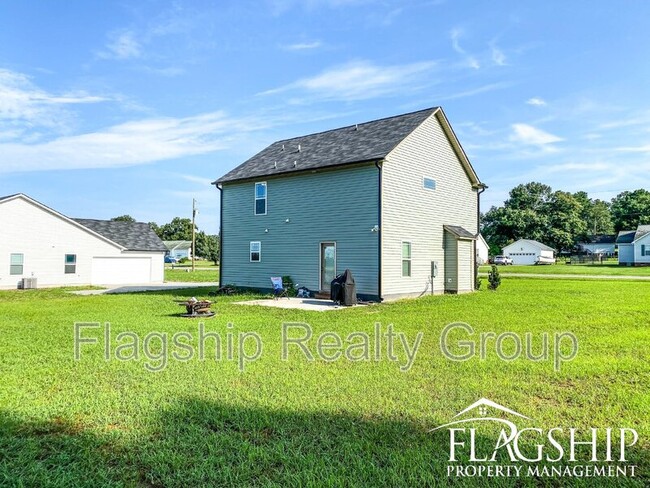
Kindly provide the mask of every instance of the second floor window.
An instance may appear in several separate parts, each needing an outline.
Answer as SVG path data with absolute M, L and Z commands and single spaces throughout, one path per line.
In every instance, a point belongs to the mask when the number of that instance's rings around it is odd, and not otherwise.
M 266 215 L 267 211 L 267 182 L 259 182 L 255 184 L 255 215 Z

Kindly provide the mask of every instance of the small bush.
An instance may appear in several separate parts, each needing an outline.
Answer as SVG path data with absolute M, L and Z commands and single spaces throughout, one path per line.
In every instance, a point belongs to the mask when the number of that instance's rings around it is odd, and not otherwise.
M 286 276 L 282 276 L 282 281 L 283 285 L 287 291 L 289 296 L 296 296 L 297 293 L 293 279 L 288 275 L 284 275 Z
M 488 275 L 488 281 L 489 283 L 488 288 L 491 290 L 495 290 L 500 286 L 501 282 L 500 274 L 496 265 L 492 265 L 491 270 Z
M 183 257 L 178 260 L 179 265 L 180 264 L 184 264 L 190 262 L 190 259 L 187 257 Z
M 480 290 L 482 284 L 482 280 L 479 276 L 479 266 L 480 266 L 477 262 L 475 265 L 475 290 Z

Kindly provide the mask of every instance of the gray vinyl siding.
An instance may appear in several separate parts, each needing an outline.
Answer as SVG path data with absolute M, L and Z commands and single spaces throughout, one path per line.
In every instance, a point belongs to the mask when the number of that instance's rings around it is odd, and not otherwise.
M 457 287 L 456 292 L 467 292 L 473 290 L 474 270 L 473 271 L 474 255 L 474 242 L 467 240 L 460 240 L 457 242 L 458 250 L 458 270 Z
M 337 242 L 337 274 L 350 268 L 356 280 L 358 294 L 376 296 L 378 292 L 378 233 L 370 231 L 378 222 L 378 170 L 373 164 L 354 167 L 256 180 L 267 181 L 267 215 L 254 215 L 254 181 L 223 185 L 222 243 L 223 249 L 222 282 L 246 287 L 267 289 L 271 287 L 270 277 L 290 275 L 294 282 L 319 291 L 320 242 Z M 261 241 L 261 262 L 249 262 L 249 241 Z
M 425 290 L 430 273 L 431 261 L 438 262 L 438 273 L 434 281 L 434 293 L 441 293 L 445 288 L 445 257 L 443 245 L 443 225 L 454 225 L 461 226 L 470 232 L 477 234 L 477 194 L 434 113 L 399 144 L 385 159 L 382 172 L 382 293 L 385 297 L 418 294 Z M 401 277 L 401 243 L 404 239 L 412 242 L 412 277 L 406 278 Z M 436 190 L 431 190 L 423 188 L 423 177 L 433 178 L 436 182 Z
M 445 275 L 444 290 L 448 292 L 456 292 L 458 288 L 458 267 L 459 263 L 458 258 L 458 245 L 459 243 L 455 237 L 448 232 L 444 232 L 444 247 L 445 251 L 444 256 L 444 271 Z

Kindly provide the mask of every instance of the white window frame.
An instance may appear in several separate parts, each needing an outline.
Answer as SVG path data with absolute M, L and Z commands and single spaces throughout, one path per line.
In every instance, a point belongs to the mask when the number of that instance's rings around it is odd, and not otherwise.
M 400 273 L 402 278 L 411 278 L 413 273 L 412 272 L 412 250 L 413 252 L 412 245 L 412 241 L 401 241 L 401 258 L 400 263 L 401 269 Z M 404 244 L 409 244 L 409 257 L 407 258 L 404 257 Z M 404 274 L 404 264 L 405 260 L 409 262 L 409 274 L 407 275 Z
M 249 246 L 249 258 L 250 262 L 254 263 L 261 262 L 261 241 L 250 241 Z M 257 252 L 259 258 L 256 260 L 253 259 L 253 252 Z M 258 249 L 257 251 L 253 251 L 253 247 L 254 243 L 258 245 Z
M 268 209 L 268 186 L 266 181 L 259 182 L 255 182 L 254 187 L 254 215 L 267 215 Z M 264 213 L 257 213 L 257 204 L 258 200 L 264 200 Z M 263 185 L 265 190 L 264 197 L 258 197 L 257 193 L 257 189 L 258 185 Z
M 437 187 L 437 183 L 435 179 L 427 176 L 423 176 L 422 182 L 423 186 L 423 189 L 433 191 L 435 191 Z M 426 186 L 426 181 L 429 180 L 433 182 L 433 188 L 430 188 Z
M 68 253 L 64 255 L 64 274 L 76 274 L 77 259 L 77 255 L 73 253 Z M 68 263 L 67 258 L 69 256 L 73 256 L 74 258 L 74 262 L 70 263 Z M 72 270 L 68 272 L 68 270 L 69 265 L 70 266 Z
M 24 254 L 22 253 L 10 253 L 10 275 L 15 276 L 22 276 L 24 273 Z M 21 262 L 21 264 L 13 264 L 13 257 L 15 256 L 20 256 Z M 16 266 L 20 266 L 20 273 L 13 272 L 13 267 Z

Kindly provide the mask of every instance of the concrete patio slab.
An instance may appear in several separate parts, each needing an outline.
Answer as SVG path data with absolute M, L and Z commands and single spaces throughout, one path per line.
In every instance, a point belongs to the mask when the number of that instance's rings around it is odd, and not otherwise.
M 288 309 L 295 309 L 311 311 L 321 311 L 319 312 L 350 308 L 352 307 L 339 306 L 330 300 L 310 298 L 297 298 L 293 297 L 288 299 L 286 298 L 277 299 L 277 300 L 271 298 L 238 302 L 234 302 L 235 304 L 246 305 L 254 305 Z M 355 305 L 358 306 L 367 306 L 365 305 Z
M 217 289 L 219 286 L 218 282 L 167 282 L 162 284 L 150 285 L 152 284 L 112 286 L 99 290 L 87 290 L 71 291 L 70 293 L 81 295 L 92 295 L 111 294 L 128 293 L 150 291 L 160 291 L 177 289 L 196 288 L 204 288 L 202 287 Z

